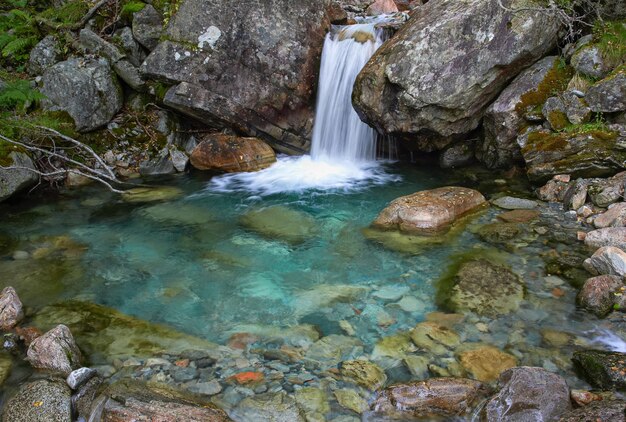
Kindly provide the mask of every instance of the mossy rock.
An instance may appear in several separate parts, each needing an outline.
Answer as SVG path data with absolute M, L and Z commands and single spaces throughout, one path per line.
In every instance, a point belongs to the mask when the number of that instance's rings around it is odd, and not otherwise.
M 603 389 L 611 389 L 626 390 L 626 353 L 601 351 L 597 350 L 584 350 L 575 352 L 572 359 L 575 368 L 582 376 L 587 381 L 594 386 Z
M 484 242 L 495 244 L 507 244 L 519 236 L 522 232 L 520 225 L 515 223 L 491 223 L 481 227 L 477 230 L 477 234 Z
M 69 301 L 47 306 L 37 313 L 33 320 L 33 324 L 44 331 L 58 324 L 64 324 L 69 327 L 78 345 L 93 363 L 101 363 L 108 362 L 115 358 L 138 357 L 150 357 L 163 352 L 175 353 L 187 350 L 212 350 L 217 348 L 216 344 L 182 333 L 163 325 L 156 324 L 129 316 L 107 307 L 93 303 L 78 301 Z

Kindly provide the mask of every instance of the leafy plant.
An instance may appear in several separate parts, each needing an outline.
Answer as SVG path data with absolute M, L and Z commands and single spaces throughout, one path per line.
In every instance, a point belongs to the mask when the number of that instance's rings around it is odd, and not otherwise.
M 46 97 L 38 91 L 32 88 L 29 81 L 25 80 L 17 80 L 12 82 L 7 83 L 5 87 L 0 90 L 0 109 L 7 110 L 14 110 L 22 113 Z
M 49 26 L 58 28 L 69 27 L 79 22 L 88 10 L 88 4 L 82 0 L 73 0 L 75 1 L 70 1 L 57 8 L 52 7 L 45 10 L 37 15 L 38 19 L 47 22 L 45 23 Z
M 21 65 L 28 59 L 30 51 L 39 40 L 40 34 L 36 26 L 34 17 L 25 9 L 13 9 L 5 13 L 0 15 L 0 51 L 3 58 L 7 61 L 17 65 Z
M 610 67 L 616 67 L 626 62 L 626 21 L 602 21 L 598 20 L 595 24 L 593 33 L 594 41 L 601 53 L 604 59 L 609 62 Z
M 120 12 L 120 16 L 125 19 L 131 19 L 133 14 L 140 11 L 145 7 L 145 3 L 138 1 L 134 0 L 130 0 L 124 4 Z

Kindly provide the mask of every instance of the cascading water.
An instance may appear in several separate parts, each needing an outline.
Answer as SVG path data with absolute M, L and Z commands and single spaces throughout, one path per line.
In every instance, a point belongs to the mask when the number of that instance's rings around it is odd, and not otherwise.
M 353 85 L 358 74 L 383 41 L 383 31 L 377 29 L 375 22 L 344 26 L 335 26 L 326 38 L 322 55 L 315 122 L 313 132 L 311 155 L 296 157 L 279 157 L 278 162 L 272 166 L 259 172 L 230 174 L 212 178 L 208 190 L 221 192 L 244 191 L 262 195 L 310 190 L 353 190 L 372 184 L 378 184 L 396 180 L 396 176 L 386 174 L 380 164 L 376 162 L 376 132 L 370 127 L 361 121 L 351 103 Z
M 382 43 L 382 37 L 377 32 L 374 24 L 358 24 L 340 28 L 336 33 L 328 34 L 325 41 L 321 63 L 316 114 L 313 134 L 311 155 L 314 160 L 359 162 L 357 161 L 373 161 L 376 157 L 376 134 L 373 129 L 361 121 L 353 107 L 351 100 L 353 87 L 358 74 L 377 49 Z

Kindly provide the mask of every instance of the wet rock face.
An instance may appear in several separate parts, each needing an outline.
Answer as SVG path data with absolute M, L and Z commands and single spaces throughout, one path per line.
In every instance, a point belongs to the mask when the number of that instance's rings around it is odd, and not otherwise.
M 0 330 L 9 330 L 19 323 L 24 317 L 23 308 L 22 304 L 15 290 L 10 286 L 4 288 L 0 294 Z
M 500 391 L 488 402 L 483 411 L 483 416 L 488 420 L 520 420 L 547 421 L 556 420 L 563 414 L 571 409 L 569 387 L 563 378 L 542 368 L 530 367 L 515 367 L 503 372 L 498 381 Z
M 256 136 L 265 139 L 284 152 L 302 152 L 308 150 L 315 98 L 314 89 L 317 80 L 321 51 L 330 20 L 327 12 L 328 2 L 321 0 L 295 2 L 290 0 L 246 1 L 230 0 L 226 1 L 186 0 L 172 19 L 165 34 L 166 41 L 161 42 L 144 62 L 143 71 L 149 75 L 177 85 L 168 92 L 165 98 L 166 104 L 186 114 L 218 127 L 229 127 L 249 136 Z
M 268 167 L 276 161 L 276 157 L 274 152 L 270 146 L 261 140 L 256 138 L 245 138 L 234 136 L 218 134 L 208 135 L 191 153 L 190 161 L 193 167 L 200 170 L 210 170 L 230 173 L 231 172 L 244 172 L 257 171 Z
M 466 415 L 487 396 L 488 390 L 481 382 L 462 378 L 433 378 L 425 381 L 414 382 L 405 384 L 394 385 L 378 393 L 372 406 L 372 410 L 376 412 L 403 417 L 427 418 L 432 417 L 449 417 Z
M 106 59 L 81 59 L 73 58 L 56 64 L 46 70 L 43 75 L 41 92 L 47 97 L 42 103 L 44 107 L 50 110 L 62 110 L 67 112 L 74 120 L 77 130 L 83 132 L 94 130 L 108 123 L 121 108 L 123 103 L 123 97 L 122 90 Z
M 64 325 L 58 325 L 58 326 L 37 338 L 30 345 L 27 353 L 29 361 L 34 368 L 47 369 L 55 372 L 59 372 L 66 376 L 74 369 L 78 368 L 82 357 L 80 352 L 69 329 Z
M 481 193 L 472 189 L 457 187 L 444 187 L 431 190 L 422 191 L 406 196 L 401 197 L 391 202 L 377 217 L 372 224 L 374 228 L 386 230 L 396 229 L 402 232 L 421 234 L 431 234 L 445 229 L 462 216 L 477 209 L 487 202 Z
M 620 277 L 613 275 L 601 275 L 589 279 L 585 282 L 577 297 L 577 301 L 580 306 L 600 317 L 605 316 L 612 311 L 616 298 L 614 294 L 623 284 Z
M 522 159 L 519 147 L 516 141 L 518 134 L 524 123 L 524 118 L 518 109 L 524 95 L 536 89 L 557 63 L 558 57 L 550 56 L 539 61 L 516 77 L 489 107 L 486 112 L 483 123 L 485 132 L 484 138 L 477 149 L 477 157 L 490 168 L 497 168 L 510 166 L 514 162 Z
M 20 169 L 10 169 L 0 168 L 0 202 L 19 192 L 35 184 L 38 180 L 38 176 L 33 172 L 27 169 L 35 169 L 34 163 L 30 157 L 24 153 L 12 151 L 9 155 L 10 163 L 3 163 L 9 166 L 24 167 Z
M 72 420 L 71 409 L 71 392 L 69 388 L 63 380 L 39 380 L 22 385 L 17 393 L 8 401 L 4 407 L 2 415 L 2 422 L 66 422 Z
M 560 422 L 600 421 L 617 421 L 624 420 L 624 416 L 626 413 L 626 402 L 619 400 L 613 401 L 605 401 L 595 402 L 569 412 L 565 414 L 561 417 Z
M 555 19 L 544 13 L 529 12 L 512 14 L 499 7 L 497 0 L 445 0 L 428 3 L 419 9 L 401 31 L 379 50 L 360 73 L 355 84 L 353 103 L 361 118 L 382 132 L 396 135 L 435 134 L 444 137 L 467 133 L 477 127 L 488 105 L 505 85 L 527 66 L 533 63 L 556 45 L 558 25 Z M 502 3 L 509 8 L 517 8 L 524 1 L 508 0 Z
M 576 351 L 572 358 L 575 367 L 580 373 L 584 379 L 594 386 L 603 389 L 611 389 L 626 390 L 626 353 L 591 350 Z
M 482 315 L 492 316 L 506 314 L 518 309 L 520 303 L 524 297 L 524 285 L 519 276 L 506 267 L 479 258 L 462 264 L 453 280 L 453 286 L 449 295 L 448 304 L 456 312 L 472 311 Z

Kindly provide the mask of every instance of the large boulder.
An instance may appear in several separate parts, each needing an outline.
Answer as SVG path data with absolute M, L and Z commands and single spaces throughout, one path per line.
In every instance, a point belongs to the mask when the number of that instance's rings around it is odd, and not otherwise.
M 24 317 L 23 306 L 14 288 L 7 285 L 0 294 L 0 330 L 9 330 L 19 323 Z
M 626 68 L 623 68 L 622 70 L 598 82 L 590 87 L 587 92 L 585 99 L 592 111 L 597 112 L 609 113 L 622 111 L 626 111 Z
M 28 359 L 33 367 L 58 372 L 67 377 L 74 369 L 79 368 L 82 356 L 69 329 L 64 325 L 60 325 L 47 332 L 33 341 L 30 345 L 27 352 Z
M 570 394 L 568 385 L 562 377 L 537 367 L 516 367 L 503 372 L 498 381 L 500 390 L 486 405 L 483 411 L 487 421 L 550 421 L 557 420 L 563 414 L 571 410 Z
M 478 381 L 460 378 L 433 378 L 423 381 L 417 381 L 392 386 L 378 393 L 372 405 L 372 410 L 387 415 L 396 415 L 404 420 L 416 418 L 434 418 L 462 416 L 469 414 L 489 393 L 488 388 Z
M 511 79 L 555 47 L 559 25 L 555 16 L 526 8 L 528 0 L 504 0 L 501 7 L 498 0 L 443 0 L 428 2 L 425 6 L 418 8 L 411 19 L 399 33 L 379 49 L 357 77 L 352 101 L 361 118 L 384 133 L 398 135 L 438 135 L 442 137 L 468 133 L 478 126 L 488 105 Z M 519 13 L 506 10 L 520 8 Z
M 176 85 L 167 92 L 164 100 L 165 104 L 185 114 L 218 127 L 230 127 L 245 135 L 263 138 L 284 152 L 302 152 L 308 150 L 315 99 L 314 88 L 318 74 L 321 50 L 330 21 L 327 11 L 329 2 L 325 0 L 299 1 L 284 0 L 252 1 L 227 0 L 218 2 L 209 0 L 185 0 L 171 20 L 162 41 L 147 58 L 142 67 L 146 74 Z
M 276 160 L 275 154 L 271 147 L 260 139 L 248 137 L 247 138 L 220 134 L 212 134 L 205 137 L 204 140 L 197 145 L 192 152 L 190 158 L 191 165 L 195 168 L 201 170 L 210 170 L 222 172 L 244 172 L 257 171 L 271 166 Z
M 94 130 L 107 124 L 123 106 L 123 93 L 116 76 L 105 59 L 86 59 L 72 58 L 49 67 L 43 74 L 41 92 L 47 97 L 42 102 L 43 106 L 50 110 L 62 110 L 67 112 L 74 120 L 77 130 L 83 132 Z
M 55 64 L 60 60 L 61 54 L 61 50 L 57 38 L 52 35 L 47 35 L 30 51 L 28 67 L 29 74 L 40 75 L 49 67 Z
M 67 422 L 72 420 L 71 397 L 71 391 L 64 381 L 59 379 L 51 380 L 42 379 L 37 381 L 27 383 L 22 385 L 16 394 L 5 404 L 2 415 L 2 422 Z
M 402 232 L 420 234 L 431 234 L 444 230 L 462 216 L 476 210 L 487 202 L 481 193 L 472 189 L 460 187 L 443 187 L 437 189 L 422 191 L 395 199 L 379 214 L 372 224 L 375 229 L 390 230 L 396 229 Z
M 35 166 L 31 158 L 26 153 L 15 151 L 11 151 L 5 160 L 0 160 L 0 189 L 0 202 L 23 190 L 35 184 L 38 180 L 38 176 L 35 172 Z
M 484 131 L 484 138 L 477 149 L 476 154 L 478 158 L 490 168 L 494 168 L 510 166 L 514 162 L 522 159 L 520 150 L 516 140 L 519 133 L 525 123 L 524 115 L 526 111 L 523 99 L 533 94 L 540 95 L 544 85 L 548 85 L 558 72 L 559 60 L 557 56 L 549 56 L 539 61 L 516 77 L 509 85 L 488 108 L 485 114 L 483 123 Z
M 592 385 L 601 389 L 611 389 L 626 390 L 626 353 L 592 350 L 575 351 L 572 359 L 575 369 L 581 374 L 584 379 Z
M 518 309 L 520 303 L 524 297 L 524 284 L 521 278 L 507 267 L 482 259 L 477 259 L 462 263 L 457 272 L 451 280 L 442 280 L 439 287 L 441 297 L 447 297 L 447 305 L 457 312 L 466 312 L 471 311 L 481 315 L 494 316 L 507 314 Z

